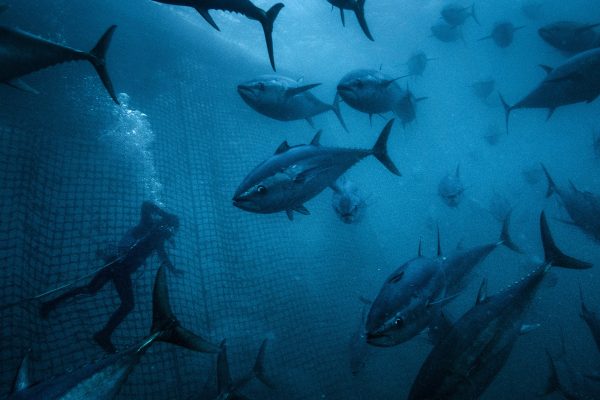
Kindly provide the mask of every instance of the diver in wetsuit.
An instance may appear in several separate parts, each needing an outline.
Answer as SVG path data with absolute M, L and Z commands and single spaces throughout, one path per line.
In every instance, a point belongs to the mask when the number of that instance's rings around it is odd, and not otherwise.
M 131 275 L 143 265 L 148 257 L 155 251 L 163 264 L 173 273 L 179 273 L 183 272 L 174 267 L 168 257 L 164 247 L 164 242 L 172 238 L 179 226 L 179 220 L 177 216 L 166 212 L 151 202 L 145 201 L 141 208 L 141 219 L 139 224 L 127 231 L 118 244 L 117 253 L 103 255 L 105 266 L 91 280 L 87 285 L 74 288 L 52 300 L 42 303 L 40 310 L 41 318 L 47 318 L 50 312 L 67 299 L 83 294 L 94 295 L 111 280 L 121 301 L 120 305 L 111 316 L 104 328 L 94 334 L 94 340 L 107 352 L 112 353 L 117 351 L 111 341 L 111 335 L 117 327 L 134 308 L 134 296 Z

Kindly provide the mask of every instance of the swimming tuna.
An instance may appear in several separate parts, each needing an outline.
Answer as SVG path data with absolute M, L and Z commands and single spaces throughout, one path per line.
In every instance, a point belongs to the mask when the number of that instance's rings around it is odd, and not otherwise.
M 542 167 L 548 181 L 548 187 L 546 197 L 550 197 L 554 192 L 558 195 L 562 204 L 572 220 L 571 224 L 576 226 L 596 240 L 600 242 L 600 196 L 586 191 L 579 191 L 571 181 L 569 189 L 564 188 L 560 188 L 555 184 L 546 168 L 542 164 Z
M 332 205 L 335 212 L 342 221 L 347 224 L 351 224 L 359 222 L 363 218 L 367 205 L 366 201 L 354 184 L 342 176 L 331 186 L 333 190 Z
M 268 52 L 270 63 L 273 69 L 276 70 L 273 52 L 273 44 L 272 35 L 274 23 L 279 13 L 284 6 L 281 2 L 274 5 L 266 11 L 256 6 L 249 0 L 153 0 L 153 1 L 166 4 L 191 7 L 197 10 L 200 14 L 216 31 L 221 31 L 209 13 L 210 10 L 219 10 L 242 14 L 249 19 L 258 21 L 262 25 Z
M 573 400 L 595 400 L 600 398 L 600 381 L 596 378 L 591 378 L 575 370 L 566 360 L 566 352 L 563 340 L 560 356 L 555 358 L 547 351 L 550 369 L 550 375 L 544 395 L 548 395 L 552 393 L 557 392 L 566 399 Z
M 139 363 L 142 357 L 153 344 L 158 341 L 171 343 L 194 351 L 214 353 L 219 352 L 219 347 L 208 342 L 204 339 L 183 328 L 172 312 L 170 306 L 165 268 L 160 266 L 155 280 L 153 292 L 153 316 L 151 334 L 126 351 L 108 356 L 100 360 L 45 381 L 33 384 L 26 381 L 28 360 L 24 360 L 18 375 L 18 381 L 15 385 L 16 390 L 8 399 L 13 400 L 31 400 L 35 399 L 54 400 L 65 399 L 84 400 L 106 400 L 113 399 L 118 393 L 132 371 Z
M 349 73 L 342 78 L 338 84 L 337 89 L 339 95 L 347 105 L 361 112 L 369 114 L 370 119 L 375 114 L 380 114 L 392 111 L 402 96 L 403 91 L 396 81 L 402 77 L 394 78 L 375 70 L 356 70 Z
M 6 27 L 0 27 L 0 82 L 25 91 L 36 92 L 19 78 L 26 75 L 61 63 L 84 60 L 92 64 L 109 94 L 115 103 L 119 104 L 106 67 L 106 54 L 116 26 L 112 25 L 104 34 L 93 49 L 88 52 L 61 45 L 23 31 Z
M 406 127 L 406 125 L 416 120 L 416 115 L 417 103 L 428 98 L 428 97 L 417 97 L 407 88 L 396 103 L 393 109 L 395 113 L 400 119 L 404 128 Z
M 494 296 L 486 297 L 486 283 L 482 284 L 477 300 L 477 304 L 455 323 L 451 330 L 437 343 L 423 364 L 412 386 L 408 400 L 430 400 L 475 399 L 482 395 L 506 362 L 517 339 L 520 335 L 524 316 L 548 270 L 553 266 L 574 269 L 589 269 L 591 264 L 564 255 L 555 244 L 550 231 L 543 211 L 540 217 L 540 227 L 545 256 L 545 260 L 528 275 Z
M 217 361 L 217 383 L 218 395 L 214 400 L 233 400 L 248 399 L 238 392 L 249 383 L 254 378 L 256 378 L 269 388 L 275 388 L 272 384 L 266 377 L 264 371 L 264 359 L 267 342 L 266 338 L 261 345 L 253 369 L 249 373 L 240 379 L 234 382 L 231 377 L 230 373 L 225 341 L 221 342 L 221 350 L 219 353 Z
M 333 104 L 324 103 L 312 94 L 309 90 L 321 84 L 304 84 L 300 81 L 283 76 L 271 75 L 264 75 L 238 85 L 237 90 L 244 102 L 257 112 L 274 119 L 281 121 L 287 121 L 305 119 L 314 127 L 312 117 L 333 110 L 346 132 L 348 130 L 339 111 L 339 97 L 335 97 Z
M 474 3 L 470 6 L 465 7 L 460 5 L 456 3 L 452 3 L 447 5 L 442 9 L 441 14 L 442 18 L 451 26 L 456 26 L 463 25 L 469 17 L 473 18 L 478 25 L 479 23 L 475 13 Z
M 492 39 L 497 46 L 501 48 L 506 48 L 512 44 L 514 36 L 514 32 L 525 27 L 523 26 L 515 27 L 512 23 L 508 22 L 501 23 L 497 23 L 494 27 L 492 31 L 491 35 L 479 39 L 479 41 L 488 39 Z
M 349 169 L 364 158 L 372 155 L 376 158 L 393 174 L 400 176 L 400 173 L 389 157 L 387 151 L 387 142 L 394 120 L 390 120 L 383 129 L 377 141 L 372 149 L 349 149 L 326 147 L 319 145 L 320 133 L 319 131 L 309 145 L 289 146 L 286 140 L 279 146 L 274 155 L 260 164 L 246 176 L 234 194 L 233 201 L 234 206 L 250 212 L 267 214 L 285 211 L 291 221 L 295 211 L 308 216 L 309 212 L 303 204 L 317 195 L 327 187 L 331 186 L 335 181 Z
M 524 0 L 521 5 L 521 11 L 523 15 L 532 20 L 536 20 L 541 16 L 543 9 L 544 2 L 536 0 Z
M 471 87 L 475 96 L 484 101 L 488 98 L 490 94 L 494 91 L 495 87 L 495 80 L 490 78 L 491 79 L 486 79 L 474 82 Z
M 440 182 L 438 186 L 438 193 L 446 205 L 450 207 L 455 208 L 460 204 L 465 188 L 460 178 L 460 165 L 458 165 L 455 172 L 447 174 Z
M 543 40 L 552 46 L 564 53 L 570 55 L 589 50 L 600 45 L 600 36 L 594 30 L 600 23 L 592 24 L 585 24 L 569 21 L 559 21 L 539 28 L 538 33 Z
M 600 318 L 597 313 L 590 310 L 586 305 L 584 301 L 582 288 L 580 286 L 580 291 L 581 309 L 580 316 L 584 321 L 588 327 L 596 344 L 597 349 L 600 353 Z
M 426 68 L 429 61 L 435 60 L 435 58 L 428 58 L 426 54 L 422 51 L 420 51 L 415 53 L 410 57 L 406 63 L 407 67 L 408 67 L 409 75 L 414 76 L 422 76 Z
M 354 11 L 359 24 L 364 33 L 368 39 L 372 41 L 374 40 L 369 30 L 365 17 L 364 6 L 366 0 L 327 0 L 332 6 L 340 9 L 340 14 L 343 26 L 345 27 L 345 21 L 344 10 L 349 10 Z
M 598 48 L 577 54 L 558 67 L 554 68 L 547 66 L 541 66 L 548 73 L 543 81 L 524 98 L 511 106 L 507 104 L 504 98 L 500 95 L 505 111 L 505 117 L 507 128 L 510 113 L 515 109 L 528 108 L 547 108 L 549 111 L 547 119 L 551 117 L 557 107 L 582 102 L 592 103 L 600 94 L 600 48 Z
M 463 34 L 460 26 L 453 26 L 448 24 L 444 21 L 440 21 L 435 24 L 431 26 L 432 36 L 436 37 L 440 41 L 447 43 L 458 41 L 460 39 L 464 40 Z

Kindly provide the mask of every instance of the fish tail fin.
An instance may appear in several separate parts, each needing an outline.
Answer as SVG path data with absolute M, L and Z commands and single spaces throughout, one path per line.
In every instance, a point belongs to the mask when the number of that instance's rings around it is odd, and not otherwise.
M 284 7 L 284 3 L 277 3 L 270 8 L 265 14 L 265 18 L 261 19 L 260 23 L 261 22 L 263 29 L 267 47 L 269 58 L 271 65 L 274 71 L 276 70 L 273 51 L 273 44 L 272 35 L 274 22 L 282 8 Z
M 262 343 L 258 353 L 256 359 L 252 372 L 255 377 L 266 386 L 274 390 L 275 386 L 271 380 L 267 377 L 265 373 L 264 362 L 265 355 L 268 339 L 264 339 Z
M 548 186 L 546 194 L 546 198 L 550 197 L 551 195 L 557 191 L 557 187 L 551 176 L 546 168 L 544 164 L 541 164 L 542 169 L 546 177 L 548 184 Z
M 500 243 L 515 252 L 523 255 L 523 251 L 520 248 L 512 239 L 510 235 L 510 222 L 512 210 L 507 214 L 503 220 L 502 228 L 500 236 Z
M 550 231 L 544 211 L 541 212 L 540 219 L 540 227 L 542 240 L 544 251 L 544 259 L 547 264 L 569 269 L 587 269 L 592 267 L 592 264 L 572 257 L 565 254 L 557 247 Z
M 331 109 L 334 112 L 340 123 L 346 132 L 350 132 L 349 131 L 342 116 L 339 105 L 340 103 L 340 98 L 339 94 L 336 93 Z
M 369 40 L 374 41 L 374 39 L 371 34 L 368 27 L 365 17 L 364 7 L 365 3 L 366 0 L 357 0 L 356 2 L 356 6 L 354 10 L 359 24 L 364 33 L 367 37 Z
M 471 8 L 471 16 L 478 25 L 482 25 L 481 24 L 477 17 L 475 10 L 475 3 L 473 3 L 470 8 Z
M 372 154 L 391 172 L 396 175 L 401 176 L 400 172 L 389 157 L 387 147 L 387 142 L 395 119 L 391 119 L 385 126 L 380 134 L 378 139 L 371 151 Z
M 151 335 L 157 335 L 156 340 L 173 344 L 195 351 L 209 353 L 219 353 L 220 347 L 211 343 L 183 327 L 173 313 L 170 304 L 165 268 L 161 266 L 158 270 L 154 283 L 153 294 L 153 315 L 151 331 Z
M 114 32 L 117 27 L 116 25 L 111 25 L 106 31 L 97 43 L 95 47 L 89 52 L 89 60 L 93 65 L 110 96 L 116 104 L 120 104 L 115 93 L 110 77 L 106 68 L 106 54 L 110 44 Z
M 501 93 L 498 93 L 500 99 L 504 109 L 505 115 L 505 121 L 506 131 L 508 135 L 509 120 L 510 112 L 512 111 L 513 107 L 510 106 L 505 100 Z

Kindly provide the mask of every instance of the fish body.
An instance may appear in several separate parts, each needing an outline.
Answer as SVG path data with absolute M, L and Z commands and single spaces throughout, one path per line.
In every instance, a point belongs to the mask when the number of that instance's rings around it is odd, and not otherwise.
M 106 68 L 106 54 L 116 26 L 112 25 L 104 34 L 93 49 L 88 52 L 65 46 L 21 30 L 0 26 L 0 82 L 19 88 L 28 87 L 19 80 L 23 76 L 58 64 L 75 61 L 88 61 L 94 66 L 106 89 L 114 102 L 119 104 Z
M 461 39 L 463 39 L 461 27 L 457 26 L 450 25 L 444 21 L 439 21 L 439 22 L 431 26 L 431 31 L 433 36 L 439 40 L 443 42 L 448 43 L 455 42 Z
M 599 24 L 585 24 L 572 21 L 559 21 L 544 26 L 538 29 L 539 36 L 548 44 L 566 54 L 571 55 L 592 49 L 599 46 L 600 35 L 594 30 Z
M 479 24 L 475 13 L 474 4 L 470 6 L 466 7 L 456 3 L 452 3 L 447 5 L 442 9 L 441 14 L 442 18 L 451 26 L 456 26 L 463 25 L 470 16 Z
M 403 95 L 403 91 L 397 83 L 397 79 L 375 70 L 366 70 L 363 69 L 350 72 L 341 79 L 337 87 L 338 93 L 345 103 L 351 107 L 361 112 L 371 115 L 376 114 L 380 114 L 393 111 L 395 105 Z
M 460 170 L 458 165 L 455 173 L 450 173 L 444 176 L 438 185 L 438 193 L 441 198 L 447 206 L 454 208 L 458 207 L 462 199 L 465 188 L 460 177 Z
M 401 175 L 387 155 L 387 142 L 393 123 L 391 119 L 382 131 L 373 149 L 346 149 L 320 146 L 319 142 L 320 132 L 309 145 L 289 146 L 286 141 L 280 145 L 275 154 L 260 164 L 249 173 L 239 186 L 234 195 L 233 200 L 234 206 L 247 211 L 266 214 L 285 211 L 289 219 L 293 219 L 293 211 L 310 214 L 303 204 L 317 195 L 327 187 L 331 185 L 350 168 L 364 158 L 371 155 L 375 156 L 392 174 Z
M 332 186 L 333 190 L 332 205 L 335 212 L 342 221 L 347 224 L 351 224 L 359 222 L 362 218 L 366 210 L 367 205 L 366 201 L 360 193 L 357 187 L 351 182 L 347 180 L 342 175 Z
M 278 75 L 264 75 L 238 85 L 237 91 L 246 104 L 259 113 L 279 121 L 288 121 L 306 119 L 312 126 L 312 117 L 330 111 L 335 113 L 343 127 L 347 130 L 339 110 L 339 102 L 337 96 L 332 106 L 320 100 L 309 91 L 319 84 L 312 84 L 304 85 L 300 81 Z

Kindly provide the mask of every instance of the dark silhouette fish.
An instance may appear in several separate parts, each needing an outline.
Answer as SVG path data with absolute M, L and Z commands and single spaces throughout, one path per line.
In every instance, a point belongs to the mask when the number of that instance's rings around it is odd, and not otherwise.
M 524 108 L 545 108 L 549 110 L 547 120 L 551 117 L 557 107 L 583 102 L 592 103 L 600 94 L 600 48 L 580 53 L 572 57 L 556 68 L 542 65 L 547 74 L 540 84 L 522 99 L 513 105 L 509 105 L 500 94 L 500 98 L 504 107 L 506 125 L 508 131 L 508 122 L 510 113 L 514 110 Z
M 247 104 L 256 111 L 271 118 L 281 121 L 287 121 L 304 119 L 314 128 L 312 117 L 333 110 L 346 132 L 347 128 L 339 110 L 339 97 L 335 97 L 333 104 L 325 103 L 312 94 L 309 90 L 321 84 L 303 84 L 299 81 L 284 76 L 270 75 L 264 75 L 238 85 L 237 89 L 238 93 Z
M 345 19 L 344 10 L 349 10 L 354 11 L 359 24 L 364 33 L 368 39 L 372 41 L 374 40 L 369 30 L 365 17 L 364 6 L 366 0 L 327 0 L 332 6 L 339 8 L 342 23 L 345 28 Z
M 289 219 L 293 220 L 293 211 L 306 215 L 310 212 L 304 207 L 304 203 L 317 195 L 332 184 L 349 169 L 364 158 L 370 156 L 374 156 L 392 173 L 399 176 L 400 173 L 389 157 L 387 151 L 387 143 L 394 120 L 390 120 L 384 128 L 372 149 L 351 149 L 324 147 L 319 144 L 320 133 L 319 131 L 309 145 L 289 146 L 286 140 L 279 146 L 274 155 L 257 166 L 247 175 L 237 189 L 233 197 L 233 205 L 239 208 L 250 212 L 267 214 L 285 211 Z
M 529 274 L 495 296 L 487 297 L 485 280 L 478 294 L 477 304 L 455 323 L 451 329 L 435 346 L 423 364 L 411 388 L 408 400 L 430 400 L 475 399 L 482 395 L 506 362 L 517 339 L 521 333 L 525 314 L 548 270 L 553 266 L 574 269 L 586 269 L 592 267 L 589 263 L 577 260 L 562 253 L 553 240 L 543 211 L 540 217 L 540 227 L 545 256 L 544 261 Z
M 413 122 L 416 118 L 417 103 L 428 98 L 429 97 L 416 97 L 407 87 L 394 106 L 393 111 L 399 118 L 402 122 L 403 127 L 405 128 L 407 124 Z
M 524 0 L 521 5 L 521 11 L 523 15 L 532 20 L 536 20 L 541 16 L 543 9 L 544 2 L 536 0 Z
M 543 40 L 553 47 L 568 55 L 572 55 L 581 52 L 600 46 L 600 35 L 595 32 L 594 28 L 600 26 L 600 23 L 592 24 L 586 24 L 570 21 L 561 21 L 552 23 L 539 28 L 538 33 Z
M 590 310 L 586 305 L 584 301 L 582 288 L 580 286 L 580 293 L 581 307 L 580 316 L 584 321 L 588 327 L 598 350 L 600 353 L 600 318 L 597 313 Z
M 542 168 L 548 181 L 548 187 L 546 197 L 550 197 L 554 192 L 558 195 L 562 204 L 573 221 L 569 223 L 578 227 L 597 241 L 600 242 L 600 196 L 590 192 L 578 190 L 571 181 L 569 189 L 559 188 L 554 182 L 546 168 L 542 164 Z
M 406 63 L 408 69 L 409 75 L 414 76 L 422 76 L 429 62 L 435 60 L 435 58 L 428 58 L 426 54 L 422 51 L 420 51 L 415 53 L 410 57 Z
M 512 23 L 508 22 L 502 22 L 495 25 L 492 31 L 491 35 L 479 39 L 479 41 L 490 39 L 492 39 L 497 46 L 501 48 L 506 48 L 512 44 L 514 36 L 514 32 L 525 27 L 523 26 L 515 27 Z
M 139 363 L 142 357 L 155 342 L 161 341 L 177 345 L 194 351 L 214 353 L 219 352 L 219 347 L 210 343 L 181 326 L 171 310 L 166 279 L 165 267 L 160 267 L 155 280 L 153 292 L 153 317 L 150 335 L 126 351 L 108 356 L 94 363 L 89 364 L 43 382 L 32 384 L 26 380 L 29 375 L 25 370 L 29 364 L 27 358 L 23 363 L 18 374 L 14 392 L 8 399 L 13 400 L 31 400 L 35 399 L 46 400 L 71 399 L 82 400 L 86 399 L 103 400 L 113 399 L 118 393 L 132 371 Z
M 338 84 L 337 91 L 342 100 L 351 107 L 361 112 L 369 114 L 370 119 L 373 114 L 380 114 L 393 111 L 395 106 L 402 96 L 403 91 L 396 81 L 402 77 L 394 78 L 375 70 L 366 70 L 362 69 L 353 71 L 345 75 Z
M 489 96 L 495 89 L 495 79 L 485 79 L 478 81 L 474 82 L 471 86 L 472 90 L 476 97 L 482 100 L 486 100 Z
M 476 16 L 475 11 L 475 5 L 473 4 L 470 6 L 465 7 L 455 3 L 445 5 L 441 12 L 442 17 L 450 26 L 456 26 L 463 25 L 469 17 L 473 18 L 477 24 L 480 24 Z
M 249 384 L 255 378 L 271 389 L 275 387 L 266 376 L 264 370 L 264 360 L 267 343 L 267 338 L 262 343 L 258 353 L 256 359 L 253 369 L 247 374 L 238 380 L 234 382 L 231 377 L 230 372 L 225 341 L 221 342 L 221 350 L 219 353 L 217 361 L 217 383 L 218 395 L 214 400 L 235 400 L 248 399 L 238 392 Z
M 218 10 L 232 12 L 241 14 L 249 19 L 257 21 L 262 25 L 268 52 L 270 63 L 273 69 L 276 70 L 273 52 L 273 44 L 272 35 L 274 23 L 279 13 L 284 6 L 283 2 L 274 5 L 266 11 L 256 6 L 249 0 L 153 0 L 153 1 L 166 4 L 191 7 L 197 10 L 200 14 L 216 31 L 221 31 L 209 13 L 210 10 Z
M 448 43 L 458 41 L 459 39 L 464 41 L 464 39 L 461 28 L 460 26 L 456 26 L 450 25 L 442 20 L 431 26 L 432 36 L 443 42 Z
M 354 184 L 342 176 L 331 186 L 333 190 L 332 205 L 335 212 L 342 221 L 347 224 L 357 223 L 362 219 L 367 207 L 367 203 L 365 199 Z
M 455 172 L 447 174 L 440 182 L 438 186 L 438 193 L 446 205 L 453 208 L 457 207 L 460 204 L 465 188 L 460 178 L 460 165 L 458 165 Z
M 500 141 L 502 134 L 499 127 L 495 124 L 490 124 L 487 129 L 483 136 L 485 140 L 489 145 L 493 146 L 497 145 Z
M 106 54 L 116 26 L 112 25 L 103 35 L 92 50 L 88 52 L 79 50 L 61 45 L 23 31 L 0 26 L 0 82 L 30 92 L 35 91 L 19 79 L 26 75 L 61 63 L 84 60 L 92 64 L 109 94 L 115 103 L 119 104 L 106 67 Z

